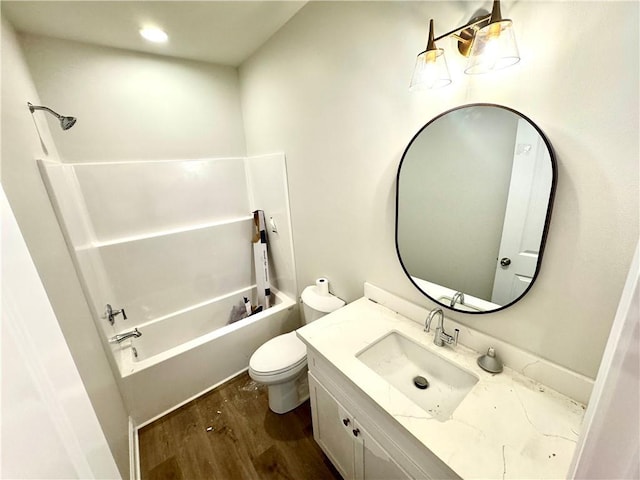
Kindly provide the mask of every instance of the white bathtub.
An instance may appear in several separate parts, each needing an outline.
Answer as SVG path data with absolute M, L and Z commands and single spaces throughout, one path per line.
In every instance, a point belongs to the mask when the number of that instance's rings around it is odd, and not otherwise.
M 296 302 L 282 292 L 275 292 L 273 307 L 233 323 L 227 324 L 232 306 L 237 304 L 242 297 L 255 298 L 252 289 L 234 292 L 187 310 L 138 325 L 141 337 L 123 342 L 118 361 L 123 395 L 131 415 L 138 426 L 145 424 L 246 370 L 251 356 L 258 347 L 274 336 L 291 331 L 300 325 Z

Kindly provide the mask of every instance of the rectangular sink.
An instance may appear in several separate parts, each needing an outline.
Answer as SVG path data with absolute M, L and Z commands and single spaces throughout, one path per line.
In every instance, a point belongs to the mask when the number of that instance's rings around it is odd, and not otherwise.
M 478 381 L 477 377 L 427 349 L 416 342 L 395 331 L 392 331 L 363 350 L 356 357 L 390 384 L 439 421 L 445 421 L 449 419 L 459 404 Z M 427 389 L 418 388 L 413 381 L 417 377 L 424 377 L 428 383 Z

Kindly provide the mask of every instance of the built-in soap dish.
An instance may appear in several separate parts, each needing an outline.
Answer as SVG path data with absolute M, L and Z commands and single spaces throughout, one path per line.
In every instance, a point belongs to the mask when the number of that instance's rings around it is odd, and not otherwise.
M 490 373 L 498 373 L 502 372 L 503 368 L 503 364 L 501 360 L 497 356 L 493 347 L 489 347 L 489 348 L 486 354 L 478 357 L 477 362 L 478 366 L 484 370 Z

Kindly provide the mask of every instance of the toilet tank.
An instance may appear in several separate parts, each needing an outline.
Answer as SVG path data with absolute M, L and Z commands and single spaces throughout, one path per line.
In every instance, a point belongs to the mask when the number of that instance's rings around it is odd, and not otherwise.
M 302 293 L 301 297 L 303 304 L 303 320 L 305 324 L 309 323 L 316 320 L 321 317 L 338 309 L 345 305 L 344 301 L 334 295 L 329 293 L 324 289 L 316 285 L 312 285 L 305 288 Z

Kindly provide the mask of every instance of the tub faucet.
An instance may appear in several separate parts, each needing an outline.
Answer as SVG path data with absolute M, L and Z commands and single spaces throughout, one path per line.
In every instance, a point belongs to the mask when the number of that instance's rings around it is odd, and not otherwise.
M 137 328 L 134 328 L 134 330 L 120 334 L 118 334 L 111 338 L 111 342 L 120 343 L 125 340 L 129 338 L 138 338 L 143 335 L 142 334 Z
M 465 297 L 464 298 L 464 293 L 460 292 L 456 292 L 453 296 L 450 303 L 450 307 L 454 307 L 456 302 L 458 302 L 462 305 L 464 305 Z
M 455 329 L 455 332 L 453 336 L 446 333 L 444 329 L 444 315 L 442 309 L 438 308 L 431 310 L 425 322 L 425 333 L 430 331 L 432 321 L 435 316 L 438 316 L 438 325 L 435 330 L 433 343 L 437 346 L 443 347 L 445 343 L 457 345 L 459 332 L 459 329 Z

